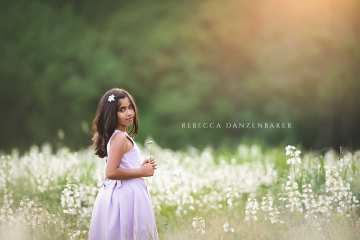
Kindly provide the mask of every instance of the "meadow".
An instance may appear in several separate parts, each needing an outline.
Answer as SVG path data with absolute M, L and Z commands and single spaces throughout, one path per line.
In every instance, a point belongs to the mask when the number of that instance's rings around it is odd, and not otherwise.
M 158 169 L 153 177 L 145 178 L 155 210 L 160 239 L 357 239 L 360 234 L 360 151 L 349 151 L 345 150 L 340 153 L 330 149 L 325 152 L 304 151 L 294 146 L 265 147 L 258 144 L 239 144 L 236 149 L 223 148 L 216 150 L 210 147 L 201 150 L 191 147 L 181 151 L 165 149 L 154 143 L 150 149 L 158 162 Z M 51 145 L 32 146 L 26 153 L 22 154 L 15 150 L 9 155 L 2 154 L 0 158 L 0 239 L 86 239 L 94 200 L 103 182 L 105 161 L 96 157 L 90 149 L 73 152 L 64 147 L 54 151 Z M 143 153 L 147 156 L 147 149 L 139 145 Z

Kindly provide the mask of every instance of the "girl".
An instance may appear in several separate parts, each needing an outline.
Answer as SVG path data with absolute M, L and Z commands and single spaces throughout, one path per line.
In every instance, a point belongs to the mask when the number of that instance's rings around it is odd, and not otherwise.
M 105 179 L 95 201 L 92 214 L 89 232 L 89 240 L 119 240 L 158 239 L 158 235 L 154 213 L 150 196 L 143 177 L 148 177 L 153 176 L 156 166 L 156 162 L 152 159 L 148 159 L 140 163 L 141 153 L 133 138 L 138 133 L 138 113 L 136 105 L 133 98 L 126 90 L 115 88 L 106 92 L 100 100 L 92 126 L 94 135 L 92 139 L 96 155 L 102 158 L 107 156 L 105 170 Z

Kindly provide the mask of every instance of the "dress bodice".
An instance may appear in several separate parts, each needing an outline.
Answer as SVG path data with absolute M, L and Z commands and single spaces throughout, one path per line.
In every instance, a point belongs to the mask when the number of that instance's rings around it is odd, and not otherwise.
M 133 139 L 126 132 L 119 130 L 116 129 L 113 133 L 109 140 L 107 144 L 107 153 L 109 153 L 110 147 L 110 142 L 112 138 L 115 134 L 124 134 L 132 141 L 133 145 L 133 146 L 129 151 L 124 154 L 121 160 L 119 165 L 120 167 L 129 169 L 132 168 L 140 168 L 142 163 L 141 158 L 141 152 L 139 148 Z M 119 188 L 125 183 L 138 182 L 142 182 L 140 183 L 145 184 L 144 179 L 140 178 L 136 178 L 120 180 L 109 179 L 104 176 L 103 185 L 103 187 Z M 106 168 L 106 164 L 105 163 L 104 171 L 104 173 Z M 106 162 L 108 161 L 107 160 L 109 156 L 106 157 Z
M 124 134 L 132 141 L 133 145 L 133 147 L 128 151 L 124 154 L 120 162 L 120 164 L 119 166 L 123 168 L 137 168 L 141 167 L 141 152 L 135 141 L 129 136 L 127 132 L 116 129 L 113 133 L 109 140 L 107 144 L 107 153 L 109 153 L 110 148 L 110 144 L 112 137 L 116 134 Z M 107 162 L 107 160 L 109 156 L 107 156 L 106 160 Z

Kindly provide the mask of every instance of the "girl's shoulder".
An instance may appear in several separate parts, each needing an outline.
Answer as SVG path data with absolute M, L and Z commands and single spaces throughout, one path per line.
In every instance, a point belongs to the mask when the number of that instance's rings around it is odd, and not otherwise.
M 111 137 L 110 138 L 108 144 L 109 145 L 108 147 L 110 148 L 110 145 L 117 145 L 117 147 L 124 148 L 127 150 L 134 146 L 131 145 L 135 145 L 135 143 L 131 137 L 125 132 L 119 130 L 115 130 Z
M 121 142 L 125 142 L 126 140 L 126 133 L 118 130 L 115 130 L 110 138 L 108 143 L 110 144 L 114 142 L 121 143 Z

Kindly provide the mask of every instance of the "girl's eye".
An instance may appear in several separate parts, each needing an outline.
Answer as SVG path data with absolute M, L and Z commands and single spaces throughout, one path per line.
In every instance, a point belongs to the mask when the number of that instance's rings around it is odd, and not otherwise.
M 126 108 L 124 107 L 121 108 L 117 111 L 121 112 L 124 112 Z M 131 105 L 130 104 L 128 108 L 130 109 L 133 109 L 133 106 Z

